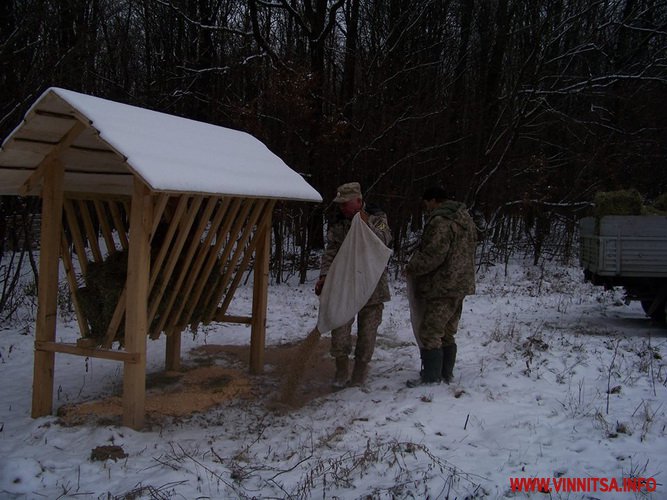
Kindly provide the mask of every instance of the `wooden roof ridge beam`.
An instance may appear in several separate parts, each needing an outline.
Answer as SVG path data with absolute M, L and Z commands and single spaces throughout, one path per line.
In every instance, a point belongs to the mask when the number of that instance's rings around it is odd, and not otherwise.
M 19 189 L 19 195 L 24 196 L 29 195 L 41 181 L 45 171 L 55 159 L 74 142 L 88 125 L 78 120 L 76 122 L 65 135 L 59 143 L 53 147 L 51 151 L 47 154 L 34 171 L 23 184 Z

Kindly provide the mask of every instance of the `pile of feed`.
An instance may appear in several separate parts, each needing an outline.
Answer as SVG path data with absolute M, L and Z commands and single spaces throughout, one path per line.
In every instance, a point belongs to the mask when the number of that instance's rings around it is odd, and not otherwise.
M 635 189 L 613 191 L 599 192 L 595 195 L 593 215 L 597 217 L 616 215 L 667 215 L 667 193 L 659 196 L 651 203 L 646 203 L 640 193 Z

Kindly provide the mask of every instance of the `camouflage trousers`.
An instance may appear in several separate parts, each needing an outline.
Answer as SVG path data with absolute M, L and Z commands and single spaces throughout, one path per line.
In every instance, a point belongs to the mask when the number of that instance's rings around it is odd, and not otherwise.
M 419 334 L 419 338 L 425 350 L 438 349 L 442 347 L 455 344 L 455 335 L 457 331 L 459 322 L 462 312 L 462 308 L 464 297 L 447 297 L 437 300 L 428 300 L 424 305 L 424 315 Z
M 357 316 L 357 340 L 354 355 L 355 360 L 364 362 L 368 362 L 371 360 L 374 350 L 378 328 L 382 320 L 382 316 L 384 303 L 365 305 L 359 312 Z M 333 357 L 348 357 L 352 350 L 352 344 L 351 331 L 354 318 L 349 323 L 331 331 L 331 348 L 330 352 Z

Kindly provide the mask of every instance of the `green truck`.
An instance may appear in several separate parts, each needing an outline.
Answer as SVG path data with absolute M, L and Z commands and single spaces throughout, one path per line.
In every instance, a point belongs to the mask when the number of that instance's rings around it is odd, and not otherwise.
M 608 289 L 620 286 L 626 290 L 626 299 L 639 301 L 646 314 L 655 320 L 664 322 L 667 314 L 667 216 L 651 215 L 609 215 L 600 217 L 587 217 L 580 220 L 580 263 L 584 270 L 585 279 L 596 285 L 601 285 Z

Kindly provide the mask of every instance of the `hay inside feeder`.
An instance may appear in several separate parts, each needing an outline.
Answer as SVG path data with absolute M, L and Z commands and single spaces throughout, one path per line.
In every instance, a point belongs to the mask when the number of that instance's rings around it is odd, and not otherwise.
M 77 297 L 82 310 L 88 322 L 90 333 L 88 338 L 93 340 L 94 345 L 100 345 L 104 339 L 126 282 L 128 255 L 126 251 L 111 253 L 103 262 L 91 262 L 85 275 L 86 286 L 77 289 Z M 176 323 L 180 325 L 185 324 L 190 319 L 189 324 L 198 324 L 203 321 L 207 311 L 208 301 L 207 293 L 202 293 L 196 304 L 192 305 L 188 297 L 183 298 L 187 303 Z M 156 314 L 149 328 L 152 338 L 156 338 L 159 334 L 156 330 L 165 311 L 169 294 L 165 293 L 159 302 Z M 221 276 L 220 261 L 206 278 L 205 290 L 211 290 L 216 286 Z M 179 262 L 175 267 L 175 271 L 170 277 L 166 286 L 166 290 L 172 290 L 175 286 L 182 267 Z M 121 322 L 114 340 L 123 343 L 124 337 L 124 323 Z M 162 283 L 162 271 L 160 271 L 156 283 Z

